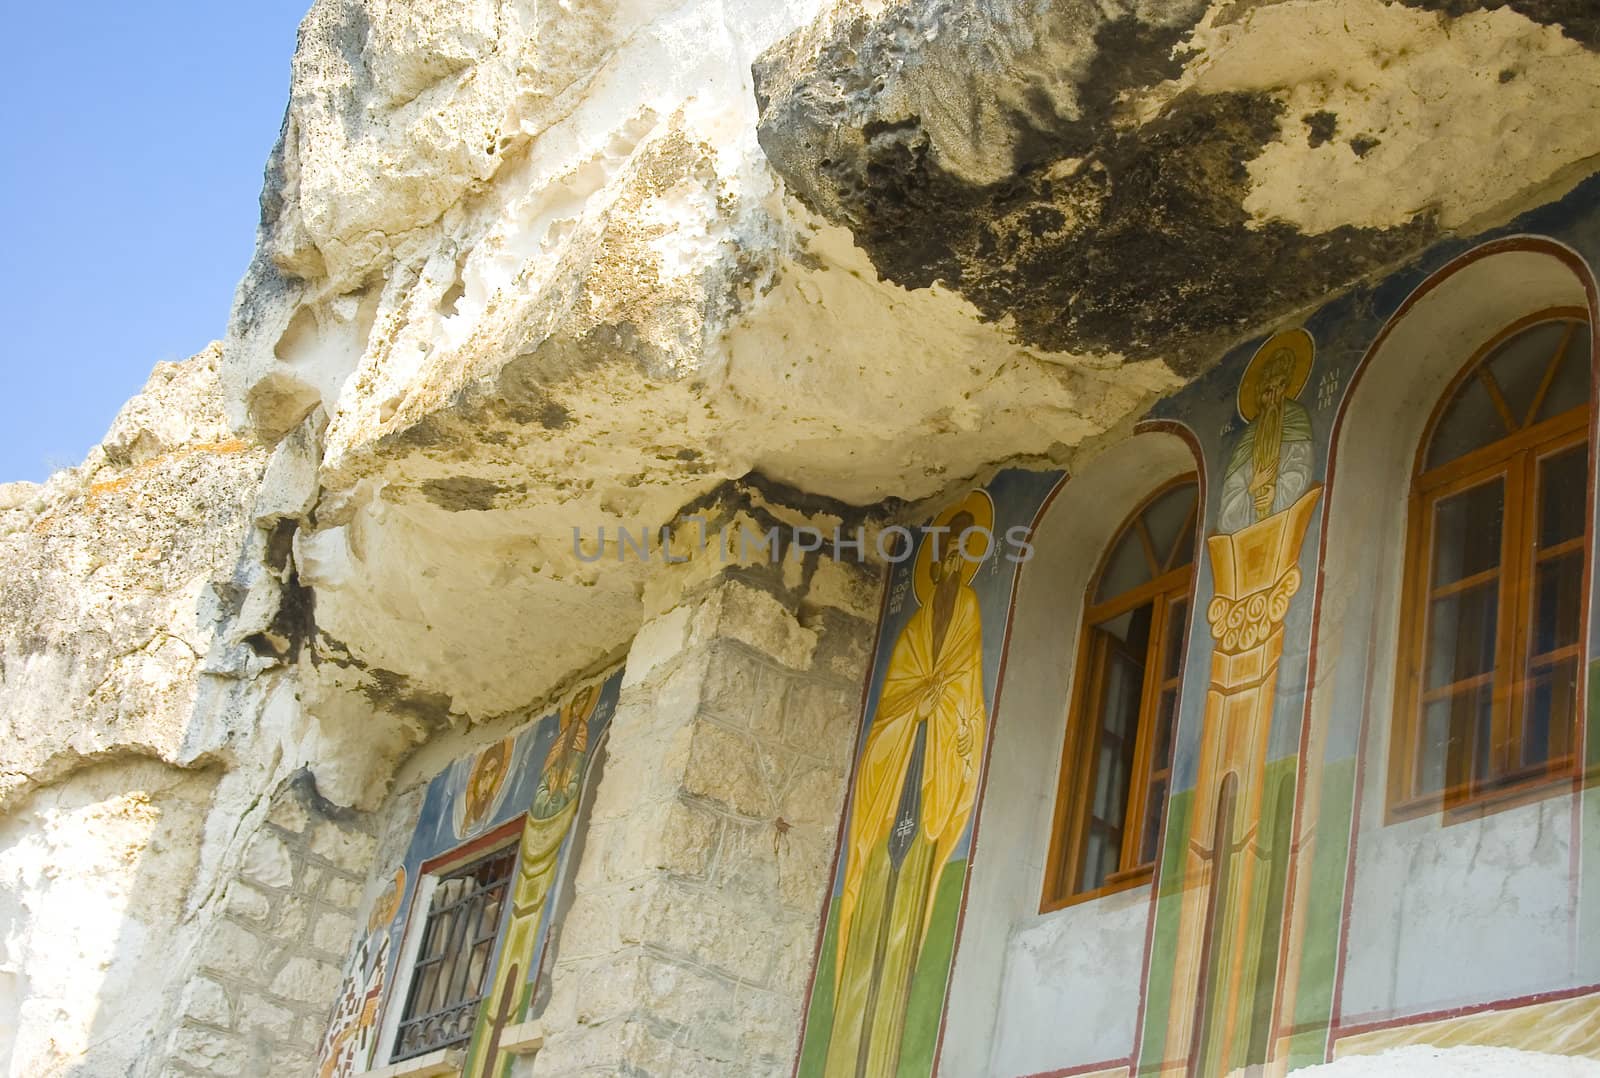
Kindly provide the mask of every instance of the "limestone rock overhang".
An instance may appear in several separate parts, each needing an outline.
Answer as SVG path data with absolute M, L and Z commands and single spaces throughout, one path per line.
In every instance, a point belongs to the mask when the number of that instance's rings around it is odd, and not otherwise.
M 1016 342 L 1045 350 L 1161 357 L 1191 375 L 1243 333 L 1272 323 L 1420 249 L 1442 233 L 1505 216 L 1528 192 L 1592 171 L 1599 148 L 1600 10 L 1582 0 L 1266 0 L 1145 0 L 1139 2 L 996 0 L 863 4 L 847 0 L 757 59 L 760 143 L 789 190 L 826 221 L 847 227 L 883 278 L 913 289 L 940 283 L 972 303 L 985 319 L 1008 322 Z
M 525 33 L 481 3 L 433 13 L 422 36 L 358 19 L 360 0 L 319 0 L 302 32 L 289 115 L 267 178 L 261 243 L 236 305 L 225 366 L 236 423 L 270 441 L 309 429 L 315 504 L 297 520 L 293 562 L 322 662 L 308 676 L 308 709 L 399 709 L 427 728 L 506 713 L 615 655 L 667 592 L 658 565 L 576 558 L 572 531 L 658 528 L 730 484 L 766 481 L 799 494 L 905 514 L 1008 462 L 1067 467 L 1124 433 L 1156 400 L 1205 368 L 1223 349 L 1417 253 L 1440 236 L 1498 223 L 1594 170 L 1600 150 L 1600 57 L 1589 5 L 1185 0 L 755 5 L 731 13 L 701 5 L 638 4 L 615 26 L 600 17 Z

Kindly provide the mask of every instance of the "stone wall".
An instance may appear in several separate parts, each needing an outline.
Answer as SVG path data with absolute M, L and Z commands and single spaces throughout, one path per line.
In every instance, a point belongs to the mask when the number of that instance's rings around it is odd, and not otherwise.
M 162 1055 L 144 1072 L 151 1075 L 201 1075 L 310 1074 L 354 932 L 358 909 L 377 843 L 374 817 L 335 808 L 317 796 L 306 774 L 280 789 L 257 832 L 243 847 L 239 864 L 216 900 L 219 911 L 189 962 L 190 971 Z
M 828 881 L 872 628 L 866 608 L 796 614 L 791 598 L 736 579 L 723 578 L 646 625 L 634 642 L 576 878 L 574 898 L 562 924 L 553 967 L 553 994 L 543 1019 L 548 1041 L 530 1072 L 545 1075 L 638 1073 L 751 1076 L 787 1074 L 792 1066 L 823 897 Z

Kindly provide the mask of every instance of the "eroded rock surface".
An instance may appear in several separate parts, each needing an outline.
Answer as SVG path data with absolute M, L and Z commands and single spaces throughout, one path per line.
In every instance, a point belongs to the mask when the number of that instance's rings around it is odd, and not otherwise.
M 240 292 L 224 368 L 235 422 L 270 441 L 321 409 L 329 421 L 314 451 L 321 495 L 295 546 L 325 655 L 346 671 L 360 668 L 442 723 L 500 714 L 616 649 L 641 616 L 650 567 L 574 557 L 572 530 L 660 527 L 691 500 L 750 473 L 852 504 L 928 498 L 1009 459 L 1071 464 L 1240 337 L 1417 251 L 1443 233 L 1499 219 L 1588 171 L 1600 146 L 1600 64 L 1585 11 L 1551 3 L 1411 5 L 1366 1 L 920 4 L 606 5 L 559 17 L 510 0 L 446 6 L 323 0 L 305 22 L 284 134 L 269 173 L 260 252 Z
M 268 458 L 267 449 L 239 437 L 225 422 L 217 378 L 219 350 L 214 347 L 186 363 L 160 364 L 143 392 L 124 407 L 101 446 L 79 467 L 58 472 L 43 486 L 15 485 L 0 519 L 0 729 L 4 747 L 0 805 L 83 764 L 108 755 L 136 753 L 177 765 L 192 765 L 220 747 L 216 739 L 192 736 L 190 726 L 219 624 L 238 618 L 246 591 L 236 571 L 249 546 L 250 510 Z M 248 647 L 225 659 L 217 660 L 246 674 Z
M 884 277 L 914 288 L 940 281 L 974 303 L 987 319 L 1012 319 L 1019 340 L 1044 348 L 1159 356 L 1186 373 L 1198 370 L 1240 332 L 1282 316 L 1478 218 L 1502 216 L 1531 188 L 1587 172 L 1600 148 L 1600 57 L 1594 52 L 1593 15 L 1573 4 L 1441 4 L 1436 12 L 1370 0 L 1295 0 L 1277 3 L 1038 4 L 995 0 L 975 5 L 904 3 L 860 11 L 849 4 L 765 54 L 757 64 L 761 143 L 792 192 L 827 219 L 847 225 Z

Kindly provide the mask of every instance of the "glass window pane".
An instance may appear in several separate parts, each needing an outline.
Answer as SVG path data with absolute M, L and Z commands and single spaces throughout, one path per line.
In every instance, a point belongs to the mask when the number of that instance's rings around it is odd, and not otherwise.
M 1161 692 L 1151 734 L 1152 741 L 1149 784 L 1146 793 L 1141 826 L 1140 864 L 1154 863 L 1161 814 L 1166 798 L 1171 760 L 1178 693 L 1175 688 Z
M 1172 560 L 1174 569 L 1193 564 L 1196 544 L 1196 533 L 1198 522 L 1198 514 L 1190 520 L 1178 541 Z
M 1499 587 L 1498 580 L 1493 580 L 1435 600 L 1429 605 L 1424 688 L 1433 690 L 1493 671 L 1497 639 L 1498 599 Z
M 1566 346 L 1566 352 L 1552 382 L 1539 406 L 1539 421 L 1556 416 L 1589 403 L 1589 323 L 1583 321 L 1573 332 L 1573 341 Z
M 1539 461 L 1539 547 L 1548 547 L 1579 537 L 1584 533 L 1584 520 L 1587 510 L 1587 474 L 1588 452 L 1586 443 Z
M 1080 889 L 1091 890 L 1102 885 L 1106 876 L 1118 869 L 1122 834 L 1127 814 L 1153 605 L 1146 604 L 1094 628 L 1094 652 L 1099 662 L 1095 744 L 1091 756 L 1090 801 L 1079 881 Z
M 1567 333 L 1570 322 L 1554 321 L 1532 326 L 1505 342 L 1487 358 L 1485 365 L 1498 385 L 1519 429 L 1526 424 L 1540 386 Z
M 1095 595 L 1095 603 L 1101 603 L 1122 594 L 1152 579 L 1147 558 L 1139 538 L 1134 529 L 1130 528 L 1121 535 L 1113 552 L 1105 567 Z
M 1114 807 L 1111 789 L 1117 756 L 1116 746 L 1102 744 L 1098 747 L 1095 771 L 1095 786 L 1091 806 L 1092 815 L 1113 825 L 1120 824 L 1120 814 Z
M 1185 643 L 1188 618 L 1187 600 L 1177 600 L 1169 606 L 1167 614 L 1166 637 L 1163 654 L 1163 671 L 1162 676 L 1164 681 L 1177 677 L 1181 671 L 1185 655 Z
M 1583 559 L 1582 550 L 1575 550 L 1567 554 L 1541 562 L 1535 569 L 1532 618 L 1529 636 L 1531 657 L 1536 657 L 1578 643 L 1581 625 Z
M 1155 862 L 1159 849 L 1161 814 L 1166 801 L 1167 779 L 1163 777 L 1151 782 L 1150 795 L 1147 799 L 1140 849 L 1140 865 L 1150 865 Z
M 1431 579 L 1435 588 L 1493 569 L 1500 564 L 1504 513 L 1504 480 L 1498 477 L 1492 481 L 1438 501 L 1435 506 L 1432 570 Z
M 1437 794 L 1449 789 L 1462 789 L 1474 780 L 1485 778 L 1490 759 L 1492 700 L 1492 687 L 1487 684 L 1427 704 L 1423 710 L 1423 721 L 1417 755 L 1416 792 L 1421 795 Z
M 1120 650 L 1136 656 L 1141 665 L 1148 645 L 1150 628 L 1153 615 L 1153 603 L 1147 603 L 1096 625 L 1096 631 L 1107 634 Z
M 1187 483 L 1158 497 L 1145 511 L 1143 517 L 1159 559 L 1164 567 L 1186 564 L 1192 559 L 1192 541 L 1187 552 L 1181 554 L 1177 549 L 1179 541 L 1188 530 L 1189 516 L 1194 509 L 1198 493 L 1197 484 Z
M 489 964 L 505 896 L 516 862 L 516 849 L 501 852 L 457 870 L 437 882 L 430 899 L 424 930 L 424 955 L 414 967 L 411 986 L 395 1043 L 396 1058 L 406 1058 L 463 1041 L 470 1035 L 489 971 Z
M 1154 773 L 1170 769 L 1174 739 L 1172 735 L 1175 727 L 1178 690 L 1167 690 L 1161 694 L 1152 735 L 1153 741 L 1151 757 L 1151 768 Z
M 1537 421 L 1548 419 L 1585 404 L 1590 398 L 1591 337 L 1587 323 L 1579 323 L 1552 382 L 1541 405 Z
M 1425 460 L 1425 468 L 1431 469 L 1456 459 L 1473 450 L 1504 437 L 1509 431 L 1481 381 L 1478 377 L 1469 377 L 1439 420 Z
M 1579 670 L 1578 658 L 1574 656 L 1534 671 L 1525 688 L 1521 739 L 1519 747 L 1520 765 L 1525 770 L 1541 770 L 1553 762 L 1560 762 L 1570 753 L 1575 729 Z
M 1084 865 L 1080 885 L 1080 890 L 1092 890 L 1102 886 L 1107 875 L 1115 870 L 1115 854 L 1112 850 L 1112 843 L 1096 828 L 1091 828 L 1086 838 L 1085 846 Z

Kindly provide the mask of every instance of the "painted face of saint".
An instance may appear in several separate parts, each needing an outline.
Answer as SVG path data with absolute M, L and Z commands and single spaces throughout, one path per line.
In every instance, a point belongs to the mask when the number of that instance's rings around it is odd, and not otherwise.
M 509 747 L 502 741 L 487 748 L 476 762 L 469 776 L 466 792 L 465 816 L 469 824 L 476 824 L 489 812 L 496 794 L 507 772 L 509 764 Z
M 958 581 L 965 558 L 962 536 L 974 523 L 973 517 L 964 511 L 952 518 L 949 532 L 940 537 L 939 559 L 930 566 L 930 575 L 936 585 L 944 586 L 947 581 Z
M 1262 409 L 1270 409 L 1281 403 L 1285 396 L 1294 368 L 1294 356 L 1287 350 L 1280 350 L 1271 358 L 1262 378 L 1260 394 Z

